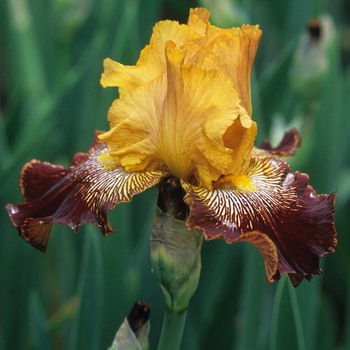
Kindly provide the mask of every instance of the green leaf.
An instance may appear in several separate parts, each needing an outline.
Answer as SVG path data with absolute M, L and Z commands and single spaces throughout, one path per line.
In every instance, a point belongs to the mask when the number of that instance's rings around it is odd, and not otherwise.
M 241 282 L 241 293 L 239 303 L 238 326 L 234 341 L 235 341 L 234 349 L 264 349 L 268 341 L 267 336 L 267 328 L 270 322 L 269 301 L 274 290 L 274 286 L 266 283 L 265 273 L 263 259 L 259 251 L 250 244 L 246 244 L 245 248 L 243 252 L 245 259 L 243 260 L 244 266 Z M 254 330 L 255 335 L 252 337 L 252 330 Z
M 50 340 L 48 337 L 48 334 L 46 324 L 47 320 L 45 314 L 44 308 L 43 306 L 38 292 L 32 290 L 29 295 L 28 305 L 29 311 L 29 315 L 31 334 L 31 339 L 33 342 L 35 349 L 40 350 L 47 350 L 51 349 Z
M 282 349 L 304 350 L 306 349 L 304 333 L 299 306 L 295 290 L 287 276 L 283 276 L 278 283 L 273 310 L 272 324 L 269 348 L 271 350 Z
M 68 349 L 74 350 L 77 349 L 99 349 L 99 337 L 101 325 L 101 311 L 103 305 L 104 295 L 103 285 L 104 275 L 102 264 L 102 254 L 99 239 L 100 234 L 94 226 L 88 224 L 85 231 L 84 244 L 76 295 L 81 300 L 80 305 L 76 314 L 72 321 L 70 332 L 70 336 Z

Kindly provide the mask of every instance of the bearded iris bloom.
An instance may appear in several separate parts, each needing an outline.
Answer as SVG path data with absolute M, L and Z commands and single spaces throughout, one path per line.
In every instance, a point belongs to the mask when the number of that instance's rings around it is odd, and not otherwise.
M 156 24 L 149 44 L 143 49 L 135 66 L 125 66 L 109 59 L 105 60 L 101 83 L 105 87 L 119 87 L 119 98 L 114 101 L 108 113 L 110 129 L 107 133 L 97 132 L 89 152 L 76 154 L 69 169 L 34 160 L 24 166 L 21 173 L 20 186 L 24 203 L 17 205 L 6 205 L 9 215 L 23 239 L 45 252 L 53 223 L 66 225 L 76 232 L 80 224 L 91 223 L 97 225 L 105 237 L 114 231 L 107 219 L 107 212 L 120 202 L 130 202 L 133 196 L 153 186 L 158 186 L 160 191 L 158 205 L 178 219 L 184 220 L 188 229 L 202 231 L 206 240 L 221 238 L 230 243 L 245 241 L 254 244 L 263 255 L 268 282 L 277 281 L 282 274 L 288 273 L 294 287 L 304 278 L 309 279 L 320 272 L 319 261 L 324 254 L 333 253 L 337 243 L 334 222 L 335 194 L 318 196 L 310 185 L 308 175 L 297 172 L 292 173 L 287 163 L 279 157 L 293 155 L 300 142 L 300 137 L 296 130 L 288 131 L 278 147 L 274 148 L 266 141 L 258 149 L 254 145 L 258 126 L 252 119 L 250 84 L 250 74 L 261 34 L 258 26 L 244 25 L 240 28 L 220 29 L 210 24 L 208 10 L 195 8 L 190 14 L 187 26 L 173 21 L 162 21 Z

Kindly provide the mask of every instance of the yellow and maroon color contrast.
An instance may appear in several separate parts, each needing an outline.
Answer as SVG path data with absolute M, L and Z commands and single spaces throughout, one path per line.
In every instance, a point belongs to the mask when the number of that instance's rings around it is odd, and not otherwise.
M 149 44 L 143 49 L 135 66 L 126 66 L 106 58 L 101 82 L 104 87 L 114 86 L 119 88 L 120 97 L 114 101 L 108 113 L 111 130 L 98 136 L 87 154 L 77 154 L 68 169 L 35 160 L 25 165 L 21 174 L 20 185 L 24 204 L 6 206 L 9 216 L 23 238 L 37 248 L 45 252 L 52 223 L 67 225 L 75 232 L 80 224 L 89 223 L 97 225 L 105 236 L 113 230 L 107 219 L 107 211 L 119 203 L 130 201 L 134 195 L 156 184 L 160 192 L 158 204 L 177 218 L 186 221 L 187 228 L 201 230 L 207 240 L 219 238 L 229 243 L 244 241 L 254 244 L 263 255 L 268 282 L 277 281 L 282 274 L 288 273 L 295 287 L 303 278 L 310 279 L 320 272 L 319 261 L 323 255 L 334 252 L 337 244 L 334 222 L 334 210 L 335 194 L 318 196 L 310 185 L 308 175 L 297 172 L 292 173 L 287 163 L 278 157 L 293 155 L 300 142 L 300 137 L 295 129 L 286 133 L 279 146 L 274 149 L 266 140 L 260 148 L 253 147 L 258 125 L 253 121 L 250 91 L 250 74 L 261 33 L 258 26 L 245 25 L 240 28 L 220 29 L 210 24 L 208 10 L 195 8 L 190 14 L 187 26 L 173 21 L 162 21 L 156 24 Z
M 99 156 L 107 151 L 106 144 L 97 141 L 97 131 L 95 139 L 88 153 L 76 153 L 69 168 L 65 168 L 45 162 L 33 160 L 25 165 L 22 170 L 20 180 L 20 186 L 24 203 L 18 205 L 8 204 L 6 208 L 13 223 L 18 229 L 21 236 L 39 250 L 45 251 L 53 223 L 65 225 L 76 232 L 79 226 L 86 223 L 91 223 L 97 225 L 105 237 L 114 231 L 107 219 L 107 211 L 112 208 L 118 203 L 131 201 L 133 196 L 157 184 L 164 174 L 158 172 L 128 173 L 119 167 L 112 170 L 106 170 L 98 160 Z
M 293 285 L 297 286 L 303 278 L 311 279 L 316 274 L 321 273 L 318 263 L 321 257 L 325 254 L 334 252 L 337 244 L 334 222 L 334 213 L 335 193 L 328 195 L 317 195 L 309 184 L 309 176 L 298 172 L 291 173 L 289 166 L 286 162 L 276 157 L 276 155 L 292 155 L 300 142 L 299 136 L 294 129 L 287 133 L 279 146 L 274 150 L 266 140 L 262 145 L 265 149 L 256 150 L 256 154 L 265 154 L 252 158 L 250 166 L 247 170 L 247 175 L 257 187 L 256 191 L 241 192 L 224 189 L 210 191 L 184 183 L 183 185 L 187 192 L 184 201 L 190 206 L 190 213 L 187 223 L 187 228 L 202 230 L 207 240 L 219 238 L 225 239 L 227 243 L 246 241 L 255 245 L 263 255 L 268 282 L 277 281 L 283 273 L 288 273 Z

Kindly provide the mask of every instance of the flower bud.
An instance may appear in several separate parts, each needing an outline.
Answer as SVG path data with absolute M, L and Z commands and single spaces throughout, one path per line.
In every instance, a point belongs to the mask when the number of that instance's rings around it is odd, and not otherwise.
M 308 27 L 308 31 L 302 36 L 298 45 L 294 53 L 293 60 L 290 72 L 290 79 L 291 87 L 300 98 L 306 106 L 319 97 L 325 87 L 327 75 L 330 65 L 330 51 L 332 48 L 331 44 L 334 42 L 335 34 L 334 25 L 332 19 L 328 16 L 324 16 L 319 19 L 310 20 Z
M 134 304 L 134 306 L 120 327 L 116 335 L 112 345 L 108 350 L 147 350 L 149 344 L 148 340 L 148 336 L 150 329 L 150 323 L 148 319 L 149 318 L 150 308 L 148 304 L 142 301 Z
M 172 310 L 181 312 L 187 308 L 190 299 L 194 293 L 197 287 L 200 275 L 201 263 L 200 253 L 203 236 L 201 232 L 194 230 L 188 230 L 184 222 L 173 218 L 169 213 L 163 213 L 158 207 L 155 213 L 151 230 L 151 262 L 154 273 L 163 290 L 167 307 Z

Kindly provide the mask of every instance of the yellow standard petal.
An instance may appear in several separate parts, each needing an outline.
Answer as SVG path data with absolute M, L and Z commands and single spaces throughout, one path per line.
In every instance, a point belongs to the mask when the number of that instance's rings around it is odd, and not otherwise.
M 114 102 L 109 112 L 109 118 L 112 129 L 99 138 L 109 143 L 111 156 L 128 171 L 137 171 L 168 170 L 174 176 L 211 189 L 211 182 L 217 179 L 229 169 L 233 163 L 238 164 L 234 170 L 238 173 L 242 171 L 240 167 L 244 159 L 249 157 L 252 145 L 240 153 L 240 143 L 236 149 L 229 149 L 224 145 L 223 135 L 239 116 L 241 110 L 238 94 L 225 74 L 217 70 L 205 70 L 192 65 L 182 65 L 184 54 L 174 43 L 170 42 L 166 45 L 167 74 L 135 90 Z M 238 124 L 241 129 L 240 120 Z
M 210 55 L 206 57 L 203 63 L 203 67 L 210 69 L 216 68 L 225 72 L 232 82 L 234 87 L 239 93 L 242 106 L 250 117 L 252 113 L 250 84 L 251 70 L 261 35 L 261 31 L 258 26 L 243 25 L 241 29 L 237 28 L 231 29 L 230 34 L 220 36 L 216 38 Z
M 137 87 L 145 84 L 158 77 L 165 72 L 166 67 L 164 50 L 166 41 L 171 40 L 181 46 L 187 42 L 191 42 L 199 38 L 199 34 L 192 30 L 186 25 L 180 25 L 178 22 L 168 20 L 157 23 L 154 27 L 150 42 L 141 52 L 140 57 L 135 66 L 129 66 L 123 65 L 108 58 L 104 60 L 104 72 L 101 77 L 101 83 L 103 87 L 119 87 L 119 92 L 121 96 Z
M 221 29 L 211 25 L 209 21 L 209 12 L 204 9 L 191 10 L 188 25 L 180 25 L 176 22 L 168 21 L 159 22 L 154 29 L 150 43 L 141 53 L 140 58 L 135 67 L 125 66 L 107 59 L 101 81 L 104 86 L 120 86 L 121 98 L 113 103 L 108 114 L 111 130 L 100 137 L 101 140 L 107 142 L 113 162 L 124 167 L 126 171 L 164 171 L 170 173 L 175 177 L 211 190 L 214 182 L 226 175 L 230 175 L 225 182 L 237 188 L 255 189 L 244 177 L 243 186 L 236 186 L 249 164 L 257 129 L 256 123 L 251 120 L 250 83 L 250 72 L 261 32 L 258 27 L 246 26 L 241 28 Z M 216 182 L 215 187 L 219 186 L 221 182 Z
M 192 63 L 199 65 L 207 69 L 218 69 L 226 73 L 232 82 L 234 87 L 238 92 L 241 100 L 241 104 L 250 117 L 252 113 L 250 85 L 251 70 L 254 61 L 260 39 L 262 33 L 258 26 L 244 25 L 240 28 L 222 29 L 210 24 L 209 19 L 209 11 L 202 8 L 190 10 L 189 27 L 201 34 L 202 36 L 198 43 L 201 49 L 192 59 Z M 249 128 L 250 125 L 243 125 Z

